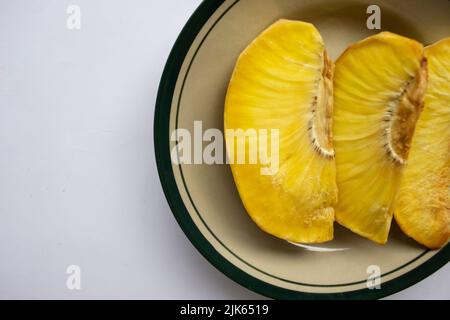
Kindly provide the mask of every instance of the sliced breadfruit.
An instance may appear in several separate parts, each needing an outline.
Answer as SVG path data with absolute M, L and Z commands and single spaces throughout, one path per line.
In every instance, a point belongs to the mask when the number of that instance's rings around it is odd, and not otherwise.
M 261 229 L 279 238 L 298 243 L 319 243 L 333 240 L 334 206 L 337 200 L 334 153 L 332 135 L 332 116 L 333 102 L 332 84 L 334 65 L 327 56 L 321 35 L 312 24 L 296 21 L 280 20 L 268 28 L 250 44 L 240 56 L 231 79 L 226 98 L 224 122 L 228 155 L 234 179 L 239 193 L 245 207 L 250 216 Z M 238 148 L 239 142 L 234 133 L 240 130 L 245 133 L 259 133 L 258 143 L 268 137 L 267 151 L 258 144 L 259 153 L 264 153 L 253 165 L 244 152 L 250 153 L 251 139 L 245 139 L 245 148 Z M 278 143 L 272 134 L 277 132 L 279 136 Z M 278 165 L 274 165 L 275 160 L 278 153 Z M 244 164 L 238 159 L 247 159 Z M 270 172 L 266 170 L 268 166 L 272 168 Z M 271 166 L 267 164 L 271 158 Z
M 424 109 L 418 121 L 415 133 L 412 142 L 410 153 L 401 186 L 395 212 L 395 218 L 401 229 L 409 236 L 429 248 L 434 249 L 442 247 L 449 241 L 450 235 L 450 37 L 425 49 L 425 55 L 428 61 L 429 71 L 429 80 Z
M 334 117 L 334 143 L 336 154 L 337 180 L 339 199 L 336 209 L 336 221 L 354 232 L 375 242 L 383 244 L 387 242 L 395 204 L 404 167 L 407 160 L 411 141 L 418 118 L 423 108 L 423 103 L 427 82 L 427 65 L 422 45 L 416 41 L 388 32 L 382 32 L 350 46 L 341 56 L 336 63 L 334 87 L 335 108 Z

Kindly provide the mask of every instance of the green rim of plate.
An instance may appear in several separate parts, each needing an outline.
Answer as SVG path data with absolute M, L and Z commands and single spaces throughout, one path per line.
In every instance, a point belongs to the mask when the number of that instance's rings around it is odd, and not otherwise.
M 450 245 L 446 246 L 430 259 L 414 269 L 398 277 L 383 284 L 380 290 L 363 289 L 339 293 L 313 293 L 294 291 L 269 284 L 250 275 L 237 267 L 219 254 L 199 230 L 193 221 L 181 197 L 175 180 L 170 153 L 170 139 L 169 125 L 172 101 L 179 73 L 186 56 L 198 34 L 205 24 L 214 13 L 226 0 L 204 0 L 191 17 L 180 34 L 170 54 L 163 72 L 158 92 L 154 121 L 154 139 L 156 159 L 159 176 L 168 203 L 178 223 L 188 238 L 200 253 L 213 265 L 228 277 L 247 288 L 265 296 L 277 299 L 378 299 L 398 292 L 415 284 L 429 276 L 450 261 Z

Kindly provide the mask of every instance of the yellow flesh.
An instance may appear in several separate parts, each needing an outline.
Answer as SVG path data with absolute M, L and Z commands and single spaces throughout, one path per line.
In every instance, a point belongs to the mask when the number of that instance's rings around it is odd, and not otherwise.
M 450 235 L 450 37 L 426 49 L 425 54 L 428 60 L 429 70 L 429 81 L 424 110 L 418 122 L 412 145 L 408 162 L 404 175 L 396 208 L 395 217 L 402 230 L 417 241 L 432 249 L 441 247 L 448 242 Z
M 279 169 L 274 175 L 261 175 L 262 164 L 231 164 L 233 175 L 243 203 L 252 219 L 265 231 L 280 238 L 299 243 L 316 243 L 328 241 L 333 238 L 334 206 L 337 200 L 337 190 L 335 180 L 335 167 L 331 133 L 332 97 L 332 81 L 333 65 L 327 58 L 322 38 L 313 25 L 304 22 L 281 20 L 267 29 L 243 52 L 238 61 L 228 89 L 225 110 L 225 129 L 267 129 L 270 137 L 271 129 L 279 129 Z M 234 154 L 234 160 L 238 155 L 237 144 L 235 139 L 226 138 L 228 154 Z
M 410 141 L 419 115 L 423 106 L 423 98 L 426 86 L 426 64 L 423 58 L 423 47 L 417 42 L 391 33 L 383 32 L 351 46 L 336 62 L 334 89 L 335 95 L 334 132 L 339 200 L 336 209 L 336 218 L 339 223 L 355 232 L 376 242 L 383 244 L 387 242 L 396 197 L 399 187 L 404 164 L 407 160 Z

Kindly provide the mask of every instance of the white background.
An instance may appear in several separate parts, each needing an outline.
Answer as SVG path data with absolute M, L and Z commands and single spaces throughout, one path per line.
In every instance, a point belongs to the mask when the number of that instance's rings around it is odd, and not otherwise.
M 210 265 L 192 246 L 176 223 L 166 202 L 158 180 L 153 147 L 153 114 L 158 83 L 168 54 L 179 32 L 200 1 L 196 0 L 70 0 L 0 0 L 0 298 L 60 298 L 67 299 L 90 298 L 185 299 L 252 299 L 261 297 L 232 282 Z M 430 278 L 390 298 L 450 298 L 450 265 Z M 66 267 L 71 264 L 80 265 L 82 272 L 82 290 L 70 292 L 66 287 Z M 71 3 L 81 7 L 81 31 L 71 31 L 66 28 L 66 9 Z

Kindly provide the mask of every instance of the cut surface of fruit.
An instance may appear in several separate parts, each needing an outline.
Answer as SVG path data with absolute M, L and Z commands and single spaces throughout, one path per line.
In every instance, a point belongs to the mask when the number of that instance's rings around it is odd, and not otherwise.
M 227 149 L 234 179 L 241 198 L 248 213 L 258 226 L 266 232 L 283 239 L 299 243 L 317 243 L 333 240 L 334 206 L 337 200 L 337 193 L 332 132 L 333 87 L 332 83 L 334 64 L 328 59 L 322 38 L 313 25 L 298 21 L 280 20 L 268 28 L 249 45 L 239 58 L 229 85 L 226 99 L 224 119 Z M 240 130 L 247 133 L 259 133 L 258 148 L 260 154 L 263 148 L 259 144 L 266 138 L 269 152 L 273 161 L 278 153 L 278 166 L 269 174 L 261 174 L 269 157 L 261 156 L 256 164 L 238 163 L 237 158 L 246 159 L 245 152 L 250 153 L 251 145 L 250 139 L 245 139 L 245 148 L 239 148 L 238 139 L 230 133 Z M 271 140 L 273 132 L 278 132 L 278 139 Z
M 407 38 L 387 32 L 383 32 L 359 42 L 348 48 L 337 61 L 334 85 L 335 108 L 334 119 L 334 140 L 336 153 L 337 181 L 339 192 L 339 199 L 336 209 L 336 220 L 342 225 L 361 235 L 378 243 L 383 244 L 387 242 L 396 198 L 400 184 L 403 168 L 407 160 L 411 141 L 417 121 L 422 109 L 427 82 L 427 64 L 423 54 L 423 46 L 417 42 Z
M 425 102 L 425 108 L 418 121 L 411 147 L 410 156 L 405 170 L 395 211 L 395 218 L 400 227 L 406 234 L 422 244 L 432 249 L 440 248 L 448 242 L 450 235 L 450 37 L 437 43 L 425 49 L 425 55 L 428 61 L 429 69 L 429 82 Z

